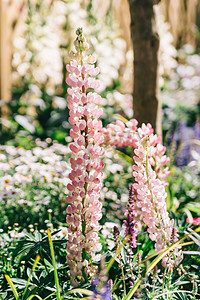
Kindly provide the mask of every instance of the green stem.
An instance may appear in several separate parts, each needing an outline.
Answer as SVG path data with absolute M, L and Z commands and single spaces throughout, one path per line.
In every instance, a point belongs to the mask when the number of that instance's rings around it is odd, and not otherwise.
M 154 298 L 154 294 L 156 283 L 156 274 L 154 271 L 153 276 L 153 286 L 151 294 L 151 296 L 150 300 L 152 300 Z
M 172 274 L 170 274 L 170 278 L 168 284 L 168 291 L 172 280 Z M 173 294 L 171 294 L 169 298 L 169 300 L 171 300 L 173 296 Z
M 48 273 L 49 273 L 48 269 L 43 256 L 41 246 L 39 249 L 39 252 L 42 262 L 44 265 L 47 272 Z
M 165 280 L 167 268 L 166 266 L 164 272 L 163 276 L 162 289 L 162 294 L 164 292 Z
M 54 269 L 54 276 L 56 287 L 56 292 L 57 300 L 61 300 L 60 289 L 58 275 L 56 265 L 55 255 L 54 251 L 53 244 L 51 237 L 51 233 L 49 229 L 48 230 L 48 237 L 50 248 L 51 256 Z
M 122 277 L 124 289 L 124 294 L 126 297 L 126 286 L 124 272 L 123 267 L 121 267 Z
M 86 127 L 84 133 L 85 131 L 85 148 L 87 148 L 89 143 L 88 140 L 88 131 L 87 120 L 87 116 L 84 116 L 84 119 L 86 123 Z M 86 226 L 85 213 L 83 214 L 82 227 L 82 233 L 85 238 L 86 236 Z M 82 200 L 82 203 L 83 209 L 85 208 L 84 203 L 87 193 L 87 189 L 88 185 L 87 181 L 84 186 L 85 192 L 85 196 Z M 84 247 L 82 250 L 82 260 L 84 261 L 86 258 L 86 250 Z M 87 276 L 85 272 L 84 267 L 82 269 L 82 274 L 86 282 L 88 280 Z M 85 94 L 86 94 L 86 89 L 84 85 L 82 87 L 82 93 Z M 81 57 L 81 65 L 83 65 L 83 61 Z M 83 81 L 85 77 L 83 73 L 82 76 Z M 88 176 L 89 175 L 89 171 L 87 171 Z

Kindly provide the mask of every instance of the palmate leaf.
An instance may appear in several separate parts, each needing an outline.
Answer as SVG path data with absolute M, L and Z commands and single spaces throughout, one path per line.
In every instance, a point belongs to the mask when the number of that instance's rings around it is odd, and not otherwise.
M 32 243 L 28 242 L 24 243 L 24 241 L 22 242 L 21 240 L 21 244 L 19 241 L 18 243 L 18 247 L 16 247 L 13 253 L 14 256 L 17 257 L 24 253 L 25 252 L 29 249 L 33 247 L 35 244 L 36 243 Z
M 20 240 L 18 243 L 17 247 L 15 248 L 14 255 L 16 257 L 21 255 L 20 260 L 24 259 L 28 261 L 39 253 L 39 254 L 43 253 L 44 256 L 50 261 L 51 261 L 48 237 L 47 235 L 43 237 L 40 233 L 36 232 L 35 236 L 29 233 L 25 233 L 26 237 L 28 237 L 28 239 Z M 67 243 L 67 239 L 61 239 L 59 240 L 54 240 L 54 244 L 55 250 L 59 251 L 62 247 L 63 245 Z M 53 231 L 52 236 L 56 235 L 60 230 L 58 230 L 54 232 Z
M 38 295 L 29 295 L 32 289 L 29 289 L 27 292 L 28 286 L 29 286 L 32 275 L 40 259 L 39 255 L 37 255 L 30 273 L 29 277 L 27 281 L 21 279 L 15 278 L 11 280 L 11 278 L 7 275 L 5 275 L 5 277 L 12 290 L 14 296 L 16 300 L 20 300 L 19 295 L 15 286 L 13 282 L 16 282 L 16 286 L 18 286 L 18 288 L 24 289 L 21 300 L 22 298 L 22 300 L 26 299 L 25 298 L 24 299 L 25 295 L 27 300 L 33 299 L 35 297 L 41 300 L 43 299 Z M 36 287 L 37 289 L 37 285 L 33 284 L 32 283 L 32 287 Z
M 51 293 L 55 291 L 54 282 L 54 276 L 53 271 L 47 272 L 45 268 L 42 272 L 42 273 L 37 272 L 33 273 L 32 277 L 31 284 L 34 285 L 38 286 L 38 291 L 44 295 L 49 295 L 49 293 Z

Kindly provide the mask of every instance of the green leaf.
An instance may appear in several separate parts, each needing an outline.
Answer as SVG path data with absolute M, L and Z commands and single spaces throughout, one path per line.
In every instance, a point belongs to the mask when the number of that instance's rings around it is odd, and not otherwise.
M 47 266 L 51 269 L 53 269 L 53 265 L 47 260 L 44 258 L 44 261 Z
M 78 293 L 90 296 L 94 295 L 93 294 L 93 292 L 89 290 L 85 289 L 78 288 L 76 289 L 71 290 L 64 294 L 64 296 L 67 295 L 74 293 Z
M 188 210 L 198 213 L 200 213 L 200 203 L 194 202 L 190 202 L 185 206 Z
M 118 156 L 126 161 L 131 164 L 133 163 L 133 161 L 132 157 L 131 157 L 128 155 L 119 150 L 114 150 L 115 153 L 119 155 Z
M 121 122 L 126 123 L 129 121 L 127 119 L 122 116 L 118 114 L 112 114 L 113 117 L 118 120 L 123 121 Z

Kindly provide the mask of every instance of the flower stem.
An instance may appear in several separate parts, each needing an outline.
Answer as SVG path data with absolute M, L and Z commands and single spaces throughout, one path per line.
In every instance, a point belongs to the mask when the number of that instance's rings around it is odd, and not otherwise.
M 165 280 L 167 268 L 167 267 L 166 265 L 163 276 L 162 289 L 162 294 L 164 292 Z

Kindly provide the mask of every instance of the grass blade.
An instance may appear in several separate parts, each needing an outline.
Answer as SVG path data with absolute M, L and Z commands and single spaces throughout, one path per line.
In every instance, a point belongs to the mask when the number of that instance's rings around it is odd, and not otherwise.
M 53 267 L 54 267 L 54 276 L 56 287 L 56 292 L 57 300 L 61 300 L 60 292 L 60 288 L 59 283 L 58 275 L 56 267 L 55 253 L 54 252 L 53 243 L 51 237 L 51 233 L 49 229 L 48 230 L 48 237 L 50 248 L 51 255 Z
M 29 300 L 30 300 L 34 298 L 35 297 L 40 300 L 44 300 L 38 295 L 31 295 L 26 299 Z
M 5 275 L 5 277 L 7 281 L 11 288 L 16 300 L 19 300 L 19 295 L 10 277 L 8 276 L 10 275 Z
M 49 298 L 55 294 L 57 292 L 54 292 L 52 293 L 43 299 L 44 300 L 48 299 Z

